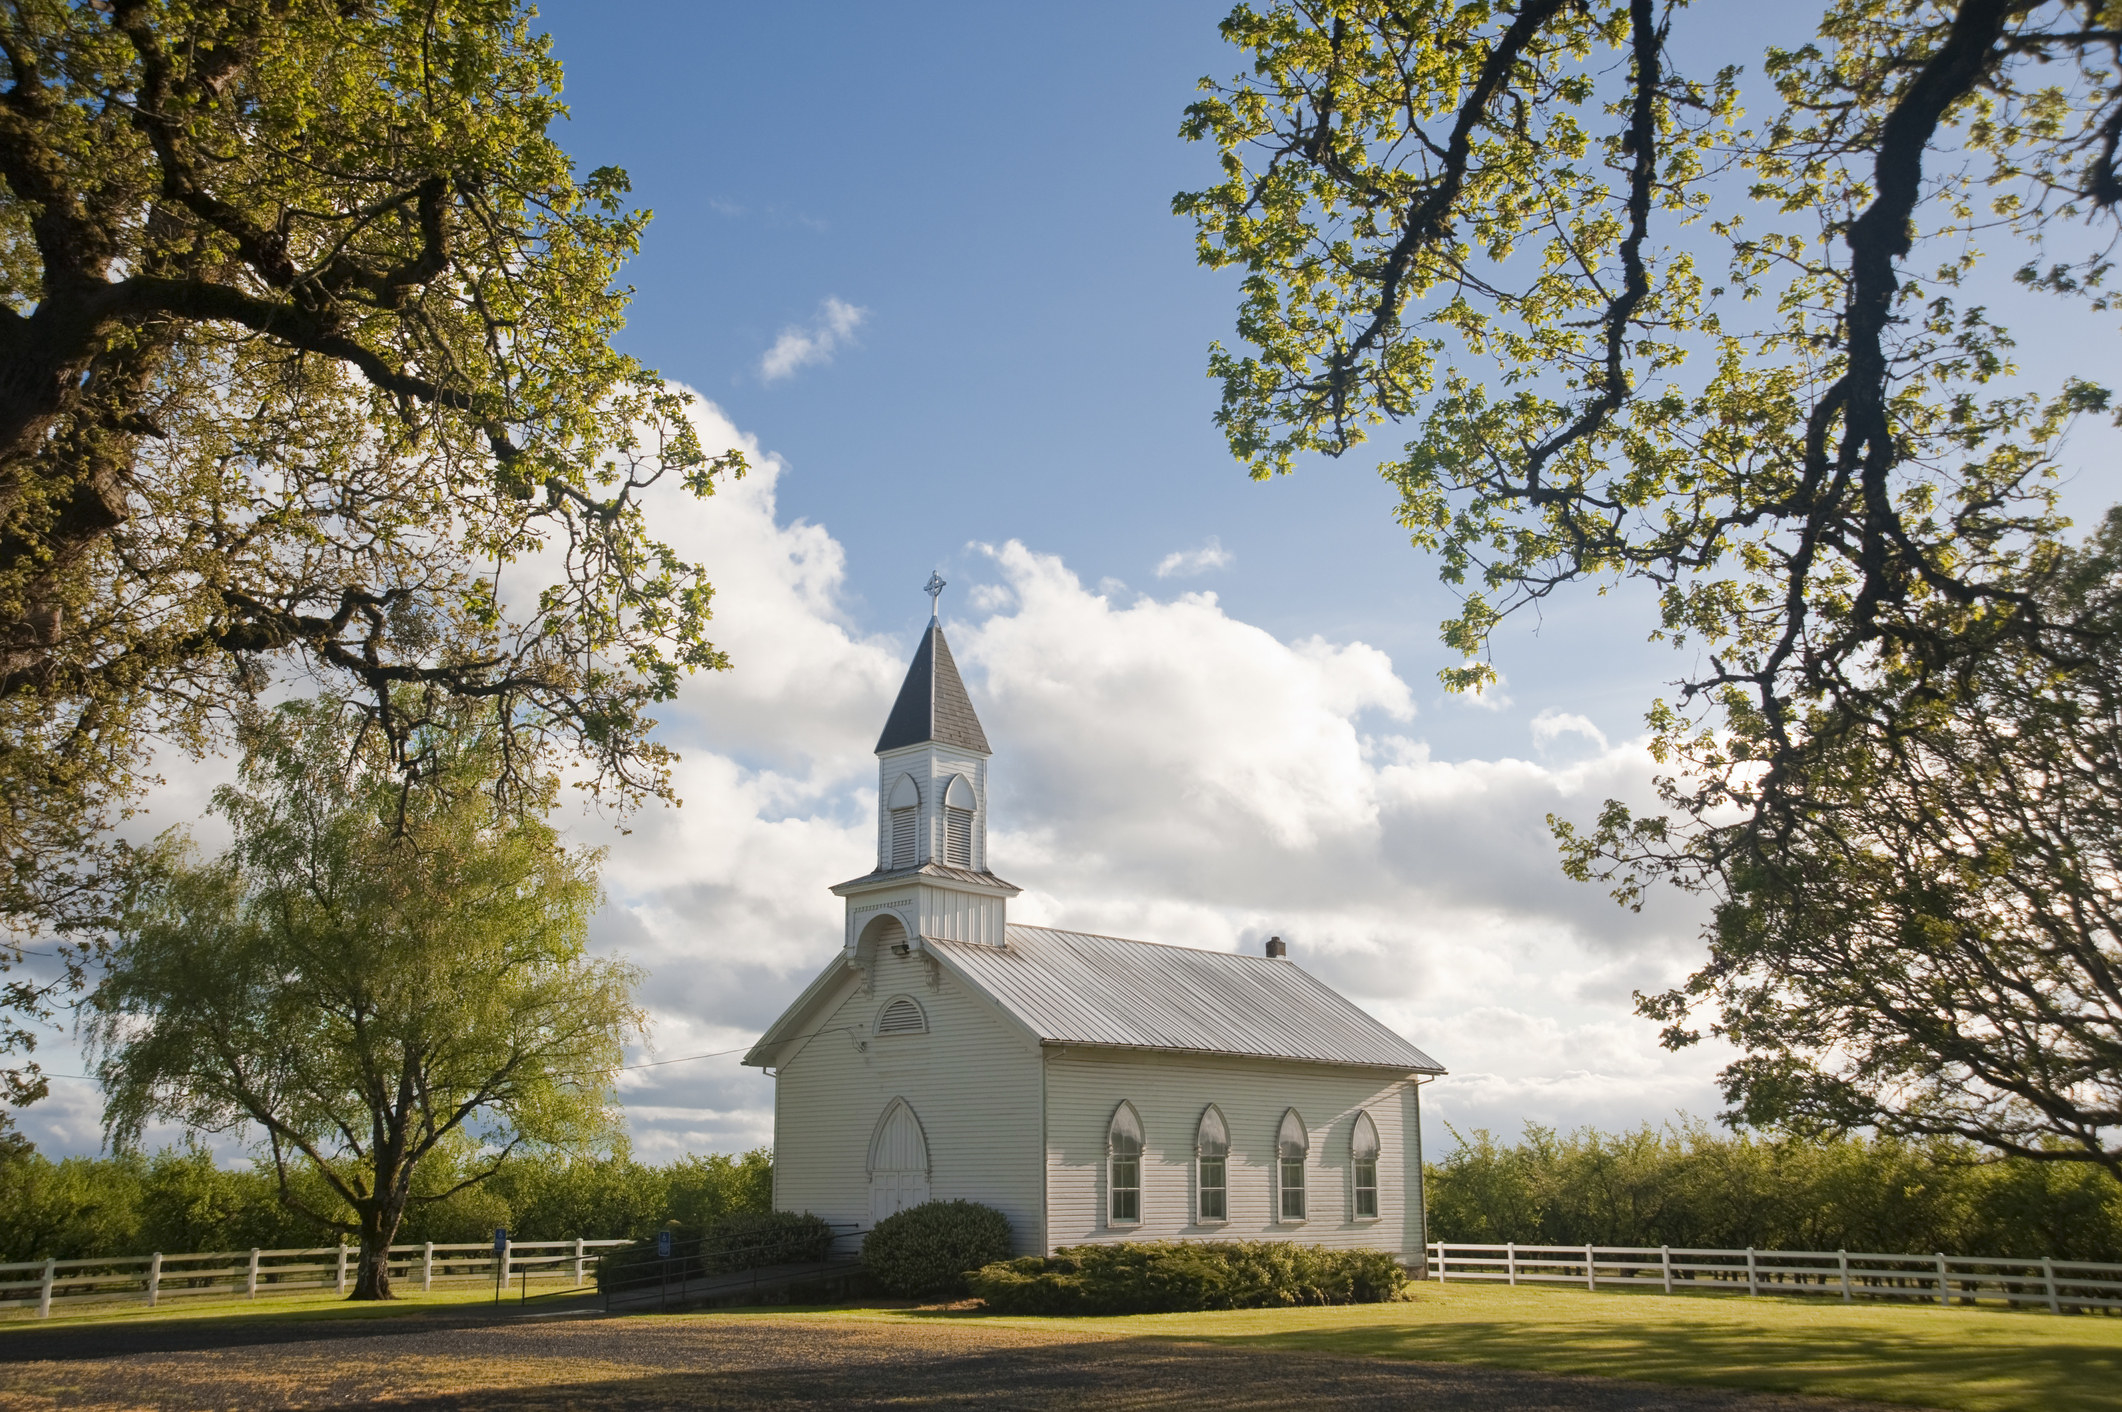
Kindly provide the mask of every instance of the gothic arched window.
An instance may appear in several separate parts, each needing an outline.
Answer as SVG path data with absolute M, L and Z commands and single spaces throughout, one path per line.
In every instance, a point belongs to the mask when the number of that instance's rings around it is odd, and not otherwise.
M 888 800 L 889 836 L 889 868 L 905 868 L 914 866 L 918 861 L 918 830 L 920 795 L 918 786 L 910 774 L 902 774 L 893 787 Z
M 1227 1168 L 1229 1137 L 1226 1123 L 1218 1108 L 1213 1103 L 1204 1110 L 1197 1131 L 1196 1156 L 1196 1222 L 1220 1222 L 1228 1219 Z
M 1295 1108 L 1286 1111 L 1279 1128 L 1277 1139 L 1278 1214 L 1281 1221 L 1302 1221 L 1306 1219 L 1305 1165 L 1309 1147 L 1309 1136 L 1305 1125 Z
M 1381 1146 L 1377 1127 L 1368 1112 L 1358 1111 L 1351 1137 L 1351 1157 L 1355 1216 L 1359 1218 L 1374 1218 L 1378 1216 L 1378 1162 Z
M 1138 1114 L 1129 1102 L 1122 1101 L 1114 1112 L 1108 1129 L 1108 1224 L 1135 1224 L 1141 1221 L 1141 1180 L 1144 1133 Z

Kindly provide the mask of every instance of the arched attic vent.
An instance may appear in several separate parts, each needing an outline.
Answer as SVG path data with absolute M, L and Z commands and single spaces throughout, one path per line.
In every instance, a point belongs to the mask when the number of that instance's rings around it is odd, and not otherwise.
M 917 1001 L 909 996 L 902 995 L 891 998 L 880 1010 L 875 1027 L 875 1033 L 880 1036 L 925 1033 L 928 1028 L 925 1015 Z

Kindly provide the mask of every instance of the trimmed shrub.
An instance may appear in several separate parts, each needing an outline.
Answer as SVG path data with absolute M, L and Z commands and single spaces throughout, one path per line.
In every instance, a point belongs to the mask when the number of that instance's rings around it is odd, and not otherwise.
M 927 1201 L 879 1221 L 863 1241 L 862 1265 L 884 1290 L 908 1298 L 963 1296 L 968 1273 L 1009 1257 L 1012 1230 L 1006 1217 L 996 1209 L 972 1201 Z
M 1390 1253 L 1364 1250 L 1330 1250 L 1288 1242 L 1141 1242 L 1065 1247 L 1048 1257 L 1028 1257 L 984 1266 L 969 1277 L 970 1291 L 995 1313 L 1099 1315 L 1384 1302 L 1401 1297 L 1408 1283 L 1407 1272 Z

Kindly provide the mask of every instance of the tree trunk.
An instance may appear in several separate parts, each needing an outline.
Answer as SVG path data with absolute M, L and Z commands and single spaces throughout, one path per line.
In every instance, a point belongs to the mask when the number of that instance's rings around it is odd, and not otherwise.
M 355 1300 L 388 1300 L 394 1298 L 388 1266 L 389 1249 L 403 1213 L 403 1203 L 394 1201 L 365 1202 L 360 1214 L 360 1249 L 355 1287 L 349 1298 Z

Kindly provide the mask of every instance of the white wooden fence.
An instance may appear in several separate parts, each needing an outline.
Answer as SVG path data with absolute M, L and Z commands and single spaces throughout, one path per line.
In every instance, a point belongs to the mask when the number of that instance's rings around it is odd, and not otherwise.
M 1437 1243 L 1429 1246 L 1430 1270 L 1438 1280 L 1581 1284 L 1588 1289 L 1656 1286 L 1663 1292 L 1819 1295 L 1851 1302 L 1858 1298 L 1898 1299 L 1941 1304 L 1990 1302 L 2046 1308 L 2050 1312 L 2122 1309 L 2122 1264 L 1934 1255 L 1645 1247 Z
M 326 1288 L 344 1294 L 355 1274 L 358 1249 L 343 1243 L 335 1247 L 213 1252 L 0 1263 L 0 1309 L 36 1307 L 37 1318 L 48 1317 L 55 1305 L 116 1301 L 143 1302 L 151 1308 L 171 1299 L 248 1298 Z M 627 1241 L 580 1239 L 512 1242 L 498 1255 L 490 1243 L 393 1245 L 388 1268 L 393 1281 L 418 1281 L 423 1293 L 439 1283 L 497 1282 L 503 1289 L 538 1272 L 551 1272 L 582 1286 L 592 1252 Z

